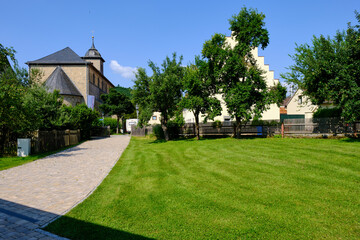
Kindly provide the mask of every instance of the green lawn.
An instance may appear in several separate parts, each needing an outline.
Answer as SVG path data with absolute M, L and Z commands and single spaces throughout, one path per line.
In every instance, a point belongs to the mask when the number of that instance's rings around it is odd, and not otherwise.
M 197 141 L 187 140 L 158 143 L 142 138 L 132 138 L 129 146 L 106 179 L 91 196 L 63 217 L 46 227 L 48 231 L 73 239 L 360 239 L 360 142 L 348 140 L 310 139 L 218 139 Z
M 77 145 L 73 145 L 71 146 L 65 147 L 58 150 L 46 152 L 44 153 L 36 154 L 25 157 L 19 157 L 15 156 L 9 157 L 0 157 L 0 171 L 3 170 L 18 166 L 23 164 L 37 160 L 64 150 L 73 147 Z

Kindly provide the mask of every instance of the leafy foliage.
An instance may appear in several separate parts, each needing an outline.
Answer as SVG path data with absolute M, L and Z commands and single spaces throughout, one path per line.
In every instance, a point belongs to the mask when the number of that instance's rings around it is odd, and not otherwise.
M 83 139 L 89 139 L 91 135 L 91 129 L 93 125 L 94 122 L 96 122 L 99 116 L 99 112 L 90 108 L 85 105 L 87 104 L 80 104 L 73 107 L 71 106 L 63 106 L 63 110 L 68 117 L 69 121 L 63 123 L 63 126 L 70 129 L 80 129 L 81 137 Z
M 323 108 L 319 107 L 315 113 L 314 111 L 313 117 L 316 118 L 323 118 L 340 117 L 341 115 L 341 109 L 339 108 Z
M 227 42 L 225 35 L 215 34 L 211 40 L 205 42 L 202 53 L 204 57 L 208 58 L 210 68 L 209 71 L 210 76 L 217 80 L 219 88 L 227 107 L 229 114 L 236 119 L 236 125 L 234 129 L 234 136 L 239 136 L 240 132 L 241 122 L 247 122 L 253 118 L 260 118 L 263 112 L 268 108 L 271 103 L 280 103 L 285 97 L 285 89 L 279 85 L 269 90 L 263 75 L 265 73 L 258 67 L 255 59 L 250 50 L 260 46 L 264 49 L 269 43 L 268 31 L 264 26 L 264 21 L 265 15 L 252 9 L 243 8 L 238 15 L 235 15 L 229 20 L 231 33 L 236 45 L 232 46 Z
M 125 95 L 131 99 L 132 98 L 131 89 L 132 88 L 128 88 L 122 87 L 118 85 L 117 87 L 114 87 L 115 90 Z
M 0 154 L 3 154 L 5 150 L 5 143 L 16 141 L 17 137 L 30 137 L 35 130 L 44 130 L 69 128 L 74 129 L 81 129 L 82 138 L 90 138 L 90 129 L 93 121 L 98 117 L 98 113 L 90 109 L 85 105 L 81 105 L 74 107 L 63 106 L 63 101 L 58 91 L 48 92 L 45 88 L 39 81 L 42 74 L 39 70 L 32 70 L 29 76 L 26 70 L 19 67 L 15 58 L 15 51 L 11 48 L 7 48 L 0 44 L 0 138 Z M 11 60 L 11 65 L 9 59 Z
M 155 136 L 157 140 L 161 140 L 165 139 L 165 137 L 163 129 L 161 125 L 159 124 L 157 124 L 153 126 L 153 135 Z
M 167 129 L 169 120 L 173 117 L 178 109 L 178 104 L 181 99 L 181 83 L 183 76 L 183 67 L 181 66 L 182 56 L 177 60 L 176 53 L 173 53 L 172 59 L 166 57 L 161 66 L 161 68 L 151 61 L 149 61 L 149 66 L 152 70 L 153 73 L 151 77 L 147 76 L 145 69 L 140 68 L 136 76 L 135 85 L 132 93 L 134 97 L 133 99 L 136 104 L 138 104 L 140 113 L 140 124 L 145 124 L 149 120 L 152 113 L 156 111 L 161 112 L 161 124 L 164 129 L 165 139 L 168 141 L 169 137 Z
M 21 131 L 31 132 L 37 130 L 45 130 L 58 129 L 62 127 L 63 123 L 61 116 L 61 107 L 63 103 L 58 91 L 54 91 L 53 93 L 49 93 L 45 88 L 39 85 L 32 85 L 31 87 L 27 88 L 27 90 L 23 97 L 22 108 L 26 116 L 23 120 L 24 126 Z
M 109 92 L 110 93 L 101 95 L 101 98 L 103 102 L 104 103 L 100 105 L 100 109 L 106 114 L 109 115 L 116 115 L 117 117 L 117 124 L 116 133 L 119 133 L 119 123 L 120 119 L 122 120 L 125 114 L 129 114 L 133 113 L 135 109 L 132 103 L 128 97 L 112 88 Z
M 115 119 L 110 117 L 106 117 L 101 121 L 99 120 L 94 122 L 93 125 L 95 127 L 110 126 L 110 130 L 111 134 L 112 134 L 116 133 L 117 123 L 117 119 Z
M 185 74 L 183 80 L 183 88 L 185 95 L 180 102 L 180 106 L 189 110 L 193 112 L 195 119 L 196 133 L 197 139 L 200 139 L 199 126 L 199 120 L 200 114 L 205 114 L 205 122 L 209 119 L 213 120 L 215 116 L 220 115 L 221 113 L 221 108 L 220 101 L 215 97 L 216 89 L 216 85 L 214 80 L 210 77 L 209 72 L 209 63 L 196 57 L 195 60 L 195 65 L 188 66 L 185 70 Z
M 304 90 L 304 94 L 308 96 L 314 104 L 320 104 L 329 101 L 341 107 L 342 115 L 347 122 L 353 122 L 360 119 L 360 29 L 360 25 L 351 26 L 349 23 L 347 31 L 339 32 L 332 38 L 328 36 L 313 37 L 312 44 L 308 44 L 296 45 L 295 54 L 291 56 L 295 64 L 289 67 L 290 72 L 282 75 L 287 81 L 296 85 L 300 88 Z M 355 12 L 356 18 L 360 24 L 360 14 Z

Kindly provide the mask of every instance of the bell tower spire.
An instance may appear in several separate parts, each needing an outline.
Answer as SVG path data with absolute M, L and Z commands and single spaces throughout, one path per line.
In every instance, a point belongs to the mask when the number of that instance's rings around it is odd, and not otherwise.
M 87 61 L 92 62 L 95 68 L 97 68 L 103 75 L 103 64 L 105 61 L 101 56 L 101 55 L 97 49 L 95 48 L 94 41 L 94 36 L 92 36 L 92 44 L 90 49 L 88 49 L 84 57 L 81 57 Z
M 94 45 L 94 36 L 92 36 L 92 46 L 91 47 L 92 49 L 96 49 Z

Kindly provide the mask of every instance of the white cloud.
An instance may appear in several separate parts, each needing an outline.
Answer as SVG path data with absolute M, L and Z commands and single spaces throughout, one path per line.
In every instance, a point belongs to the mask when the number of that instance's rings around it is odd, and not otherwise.
M 111 60 L 110 64 L 110 68 L 115 72 L 120 74 L 123 77 L 127 79 L 134 79 L 135 77 L 135 73 L 137 72 L 137 68 L 127 66 L 123 66 L 119 64 L 116 60 Z

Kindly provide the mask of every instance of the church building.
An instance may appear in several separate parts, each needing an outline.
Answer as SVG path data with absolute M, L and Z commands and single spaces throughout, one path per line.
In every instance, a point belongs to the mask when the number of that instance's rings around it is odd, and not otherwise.
M 37 69 L 41 72 L 41 77 L 40 81 L 51 91 L 58 90 L 63 98 L 65 104 L 74 105 L 82 103 L 86 103 L 89 107 L 98 109 L 99 104 L 101 104 L 100 94 L 108 94 L 110 88 L 115 87 L 104 75 L 103 64 L 105 61 L 94 45 L 94 37 L 92 37 L 92 47 L 86 52 L 84 57 L 81 57 L 74 52 L 71 48 L 67 47 L 61 50 L 37 60 L 25 62 L 29 67 L 29 73 L 33 69 Z

